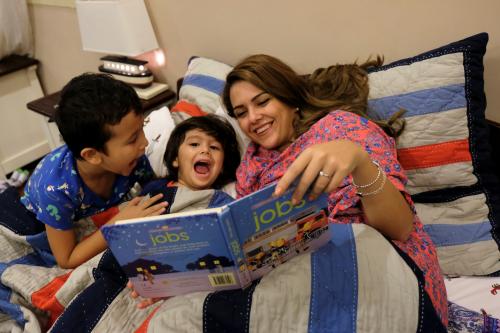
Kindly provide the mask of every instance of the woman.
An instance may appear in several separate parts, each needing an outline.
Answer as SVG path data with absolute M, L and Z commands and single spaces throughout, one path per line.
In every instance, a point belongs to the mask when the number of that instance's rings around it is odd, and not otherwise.
M 417 264 L 424 273 L 426 290 L 443 325 L 447 326 L 447 310 L 446 293 L 434 246 L 415 213 L 411 199 L 404 187 L 406 178 L 396 157 L 395 140 L 391 137 L 398 134 L 394 127 L 394 118 L 387 122 L 368 120 L 366 114 L 368 87 L 365 66 L 381 64 L 381 61 L 360 65 L 335 66 L 317 71 L 307 79 L 297 75 L 290 67 L 277 59 L 266 55 L 254 55 L 245 59 L 228 74 L 222 98 L 229 114 L 237 120 L 242 130 L 252 140 L 237 171 L 237 193 L 240 197 L 255 191 L 272 182 L 278 181 L 275 194 L 280 196 L 296 178 L 301 178 L 293 196 L 297 203 L 311 186 L 310 196 L 316 196 L 323 191 L 329 193 L 329 218 L 331 223 L 366 223 L 390 239 Z

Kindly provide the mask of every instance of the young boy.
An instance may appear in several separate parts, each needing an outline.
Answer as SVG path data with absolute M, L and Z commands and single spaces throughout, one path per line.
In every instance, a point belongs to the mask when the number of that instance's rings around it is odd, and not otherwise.
M 235 131 L 229 122 L 215 115 L 208 115 L 199 117 L 193 117 L 185 120 L 176 126 L 170 135 L 164 156 L 164 161 L 168 171 L 168 177 L 155 180 L 144 186 L 143 193 L 150 195 L 161 193 L 163 197 L 169 204 L 164 213 L 170 213 L 197 209 L 217 207 L 230 203 L 235 199 L 219 189 L 236 179 L 236 170 L 240 162 L 240 155 Z M 144 308 L 164 298 L 152 298 L 148 299 L 141 299 L 137 305 L 140 308 Z M 127 286 L 132 289 L 131 297 L 137 298 L 138 294 L 134 291 L 131 282 Z
M 66 144 L 47 155 L 39 164 L 28 181 L 21 201 L 45 226 L 50 247 L 58 265 L 64 268 L 74 268 L 104 250 L 108 246 L 99 231 L 78 242 L 73 227 L 74 221 L 99 213 L 122 202 L 135 183 L 143 184 L 153 176 L 153 172 L 144 154 L 147 143 L 143 130 L 143 110 L 136 93 L 131 87 L 106 75 L 98 74 L 84 74 L 73 79 L 63 88 L 59 105 L 56 110 L 55 119 L 59 130 Z M 117 220 L 162 214 L 167 203 L 155 203 L 163 196 L 160 194 L 141 202 L 141 198 L 135 198 L 107 223 L 113 223 Z

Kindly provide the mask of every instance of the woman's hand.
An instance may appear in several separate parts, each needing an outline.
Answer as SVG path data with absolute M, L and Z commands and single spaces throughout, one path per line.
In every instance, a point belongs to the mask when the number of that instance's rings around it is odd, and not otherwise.
M 413 214 L 408 204 L 403 196 L 390 181 L 386 181 L 386 174 L 381 177 L 376 176 L 381 170 L 371 162 L 370 156 L 362 147 L 355 143 L 347 140 L 338 140 L 314 145 L 304 150 L 290 166 L 277 184 L 274 195 L 280 195 L 285 192 L 295 179 L 301 177 L 292 196 L 292 204 L 298 204 L 309 187 L 311 187 L 310 199 L 316 198 L 321 192 L 333 192 L 345 177 L 351 174 L 356 184 L 370 184 L 368 191 L 373 193 L 361 197 L 363 213 L 366 223 L 377 229 L 383 234 L 394 240 L 406 241 L 413 229 Z
M 159 301 L 168 299 L 170 297 L 165 297 L 163 298 L 159 297 L 157 298 L 142 298 L 138 301 L 137 306 L 137 308 L 142 309 L 146 308 L 155 303 Z M 140 298 L 140 297 L 133 287 L 132 283 L 128 280 L 127 286 L 131 291 L 130 296 L 135 299 Z
M 354 171 L 361 164 L 370 164 L 370 159 L 368 153 L 357 144 L 351 141 L 345 140 L 337 140 L 325 143 L 316 144 L 304 150 L 290 166 L 278 183 L 274 194 L 278 196 L 285 192 L 295 179 L 300 176 L 300 180 L 296 188 L 292 197 L 292 201 L 295 205 L 300 201 L 309 187 L 314 183 L 311 189 L 310 198 L 315 198 L 322 192 L 330 193 L 335 190 L 343 179 Z

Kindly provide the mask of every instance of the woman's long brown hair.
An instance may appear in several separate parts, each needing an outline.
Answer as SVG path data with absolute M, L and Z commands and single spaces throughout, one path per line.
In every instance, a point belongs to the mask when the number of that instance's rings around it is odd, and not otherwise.
M 299 108 L 299 120 L 294 124 L 297 135 L 304 133 L 318 120 L 323 117 L 332 110 L 343 110 L 351 112 L 371 120 L 380 126 L 389 136 L 396 137 L 402 132 L 405 123 L 400 117 L 404 111 L 397 112 L 388 120 L 380 120 L 374 119 L 367 114 L 369 88 L 367 68 L 381 66 L 384 60 L 380 57 L 359 64 L 334 65 L 327 68 L 319 68 L 310 75 L 306 76 L 300 76 L 289 66 L 277 58 L 267 55 L 259 54 L 250 56 L 242 61 L 227 75 L 226 82 L 222 95 L 223 102 L 230 116 L 234 117 L 234 113 L 230 99 L 230 90 L 233 84 L 239 81 L 246 81 L 271 95 L 292 108 Z

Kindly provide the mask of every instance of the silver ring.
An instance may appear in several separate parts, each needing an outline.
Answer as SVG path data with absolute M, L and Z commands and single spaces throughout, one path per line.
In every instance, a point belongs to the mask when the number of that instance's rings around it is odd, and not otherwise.
M 329 178 L 331 177 L 329 174 L 323 171 L 320 171 L 319 174 L 319 176 L 321 176 Z

